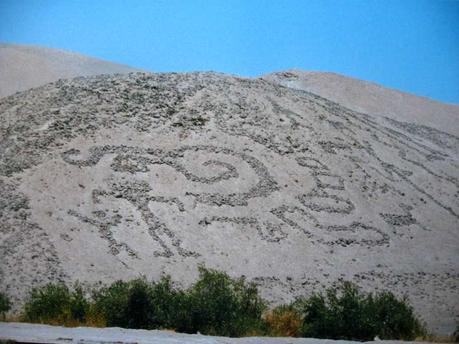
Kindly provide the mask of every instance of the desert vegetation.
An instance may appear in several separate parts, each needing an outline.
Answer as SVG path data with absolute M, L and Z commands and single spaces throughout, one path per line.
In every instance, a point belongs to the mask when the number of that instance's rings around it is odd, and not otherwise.
M 169 277 L 164 277 L 155 282 L 149 282 L 143 277 L 128 281 L 117 281 L 107 286 L 86 290 L 78 283 L 70 288 L 63 284 L 49 284 L 32 290 L 23 308 L 21 317 L 22 321 L 71 326 L 81 325 L 102 327 L 107 326 L 142 329 L 171 329 L 179 332 L 236 337 L 250 335 L 309 337 L 338 339 L 371 340 L 377 336 L 382 339 L 401 339 L 410 340 L 427 335 L 424 326 L 417 318 L 407 300 L 398 298 L 390 292 L 364 293 L 355 285 L 349 282 L 345 282 L 322 293 L 314 293 L 308 297 L 298 298 L 295 302 L 269 309 L 266 301 L 261 298 L 255 285 L 242 278 L 233 278 L 223 272 L 200 267 L 198 280 L 186 290 L 175 286 Z M 9 309 L 6 295 L 2 294 L 2 307 L 3 313 Z
M 8 297 L 5 293 L 0 292 L 0 319 L 5 319 L 5 313 L 9 311 L 11 307 L 11 305 L 10 301 Z
M 381 339 L 398 339 L 411 340 L 417 337 L 426 335 L 425 329 L 414 313 L 412 308 L 406 299 L 397 299 L 393 293 L 385 291 L 377 293 L 362 293 L 357 286 L 349 282 L 345 282 L 336 288 L 329 288 L 324 294 L 316 293 L 308 298 L 298 299 L 294 304 L 302 316 L 303 322 L 300 332 L 302 336 L 307 337 L 339 339 L 372 340 L 377 336 Z

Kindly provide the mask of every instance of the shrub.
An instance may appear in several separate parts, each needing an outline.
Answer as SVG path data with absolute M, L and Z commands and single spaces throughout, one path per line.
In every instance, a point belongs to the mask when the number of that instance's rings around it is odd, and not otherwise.
M 266 314 L 265 319 L 266 323 L 268 327 L 268 331 L 269 335 L 274 336 L 291 337 L 295 337 L 299 336 L 302 324 L 302 320 L 301 316 L 297 310 L 293 306 L 289 305 L 282 305 L 275 308 L 271 311 Z
M 188 292 L 181 295 L 179 300 L 181 304 L 182 310 L 181 318 L 182 324 L 176 323 L 177 329 L 184 332 L 193 333 L 198 331 L 204 334 L 227 336 L 239 336 L 243 335 L 249 331 L 262 326 L 261 316 L 266 306 L 263 300 L 259 297 L 257 287 L 253 284 L 247 284 L 244 278 L 236 279 L 232 279 L 225 273 L 205 268 L 201 266 L 199 269 L 200 275 L 198 280 Z
M 41 287 L 32 289 L 28 299 L 25 304 L 23 318 L 27 321 L 32 322 L 65 324 L 80 323 L 84 321 L 87 312 L 89 308 L 89 303 L 84 296 L 82 288 L 77 283 L 72 292 L 65 284 L 50 284 Z
M 307 337 L 338 339 L 371 340 L 376 336 L 385 339 L 402 339 L 411 340 L 424 333 L 423 327 L 415 316 L 406 299 L 399 300 L 391 292 L 385 292 L 374 295 L 361 293 L 355 285 L 349 282 L 345 282 L 337 288 L 329 288 L 325 294 L 313 294 L 310 298 L 297 300 L 296 305 L 303 317 L 302 336 Z
M 128 327 L 128 322 L 126 319 L 126 312 L 128 301 L 129 283 L 120 280 L 111 284 L 110 286 L 102 288 L 93 292 L 93 297 L 94 303 L 92 309 L 92 313 L 102 315 L 106 322 L 107 326 L 114 327 L 112 326 L 124 327 Z
M 94 305 L 93 304 L 94 313 L 102 315 L 108 326 L 116 326 L 128 328 L 153 329 L 156 328 L 169 328 L 173 326 L 177 303 L 177 293 L 173 288 L 169 277 L 163 277 L 158 283 L 149 283 L 143 278 L 136 279 L 129 282 L 117 281 L 107 287 L 93 293 Z
M 153 328 L 174 328 L 181 317 L 180 315 L 183 310 L 186 309 L 184 299 L 185 293 L 177 290 L 173 288 L 171 280 L 169 276 L 163 277 L 157 282 L 152 284 L 151 293 L 152 321 Z
M 130 286 L 129 291 L 126 308 L 126 318 L 128 324 L 127 328 L 148 329 L 152 327 L 153 312 L 152 299 L 150 293 L 150 287 L 144 280 L 138 279 L 132 282 Z
M 11 308 L 11 303 L 6 293 L 0 292 L 0 315 L 2 319 L 5 319 L 5 315 Z
M 93 291 L 91 303 L 87 300 L 81 286 L 77 284 L 71 289 L 63 284 L 50 284 L 32 290 L 24 306 L 23 321 L 65 325 L 116 326 L 128 328 L 151 329 L 163 328 L 174 329 L 180 332 L 194 333 L 199 332 L 210 335 L 235 336 L 254 334 L 267 334 L 277 336 L 298 336 L 337 339 L 372 340 L 376 335 L 383 339 L 398 339 L 411 340 L 417 337 L 426 337 L 425 329 L 416 317 L 406 299 L 399 299 L 389 292 L 363 294 L 354 284 L 346 282 L 335 288 L 328 288 L 325 293 L 316 293 L 309 297 L 299 299 L 293 304 L 280 306 L 262 316 L 266 308 L 265 302 L 259 295 L 256 286 L 243 278 L 233 279 L 225 273 L 200 266 L 199 271 L 199 278 L 193 286 L 186 290 L 175 289 L 169 277 L 164 277 L 156 283 L 147 282 L 145 278 L 139 278 L 129 282 L 117 281 L 108 286 Z M 8 310 L 10 306 L 7 296 L 0 293 L 0 315 Z
M 81 285 L 75 283 L 73 290 L 70 294 L 70 301 L 68 306 L 70 315 L 72 320 L 79 322 L 83 322 L 86 320 L 86 316 L 89 310 L 90 304 L 86 298 L 83 289 Z
M 378 294 L 373 298 L 369 297 L 368 308 L 368 312 L 371 313 L 376 333 L 382 339 L 398 339 L 411 340 L 419 336 L 423 336 L 427 333 L 419 320 L 415 316 L 412 308 L 409 304 L 405 297 L 400 300 L 395 297 L 395 295 L 389 292 L 383 292 Z
M 198 323 L 195 317 L 199 310 L 196 306 L 196 302 L 188 291 L 178 290 L 175 295 L 174 299 L 174 303 L 175 307 L 172 308 L 168 314 L 169 321 L 167 324 L 167 328 L 172 328 L 178 332 L 191 333 L 196 333 L 199 329 Z

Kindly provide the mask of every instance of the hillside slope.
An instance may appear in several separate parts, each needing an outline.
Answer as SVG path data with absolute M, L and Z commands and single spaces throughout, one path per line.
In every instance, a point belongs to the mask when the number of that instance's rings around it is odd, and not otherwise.
M 67 51 L 55 49 L 33 46 L 5 44 L 0 44 L 0 98 L 10 95 L 16 92 L 22 91 L 61 79 L 104 74 L 127 73 L 140 70 L 123 65 L 117 64 Z
M 269 74 L 261 78 L 292 88 L 307 91 L 328 99 L 352 110 L 378 116 L 382 116 L 401 121 L 405 121 L 421 125 L 426 125 L 456 136 L 459 132 L 459 106 L 441 103 L 427 98 L 383 87 L 377 84 L 356 79 L 333 73 L 321 72 L 311 72 L 296 70 Z
M 186 286 L 196 278 L 198 263 L 226 271 L 235 276 L 244 275 L 258 284 L 264 296 L 274 302 L 284 302 L 327 286 L 341 279 L 354 281 L 366 289 L 384 288 L 409 297 L 419 315 L 438 333 L 452 333 L 459 318 L 459 138 L 435 128 L 356 112 L 316 95 L 262 80 L 245 79 L 210 73 L 174 74 L 145 74 L 139 73 L 63 80 L 0 99 L 0 287 L 20 302 L 31 286 L 51 281 L 109 282 L 121 278 L 133 278 L 142 274 L 155 279 L 165 273 Z

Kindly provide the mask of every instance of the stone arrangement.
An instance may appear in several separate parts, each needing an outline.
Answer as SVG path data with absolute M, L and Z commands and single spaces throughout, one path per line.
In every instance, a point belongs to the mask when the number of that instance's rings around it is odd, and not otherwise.
M 432 330 L 443 332 L 453 331 L 459 316 L 459 137 L 427 126 L 356 112 L 313 94 L 260 79 L 246 79 L 211 73 L 173 74 L 136 74 L 103 76 L 60 81 L 0 99 L 0 287 L 20 302 L 31 287 L 51 281 L 80 281 L 89 285 L 145 275 L 152 280 L 166 273 L 185 286 L 196 278 L 198 264 L 224 270 L 235 276 L 243 275 L 258 284 L 263 295 L 274 303 L 290 301 L 297 296 L 320 290 L 342 280 L 352 280 L 368 290 L 387 289 L 408 297 Z

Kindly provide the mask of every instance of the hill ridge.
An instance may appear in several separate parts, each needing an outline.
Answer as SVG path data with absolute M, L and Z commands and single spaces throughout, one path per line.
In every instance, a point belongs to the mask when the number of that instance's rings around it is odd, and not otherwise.
M 23 45 L 0 43 L 0 89 L 0 98 L 25 90 L 43 85 L 61 79 L 102 74 L 126 73 L 140 70 L 128 66 L 111 62 L 70 51 L 31 45 Z

